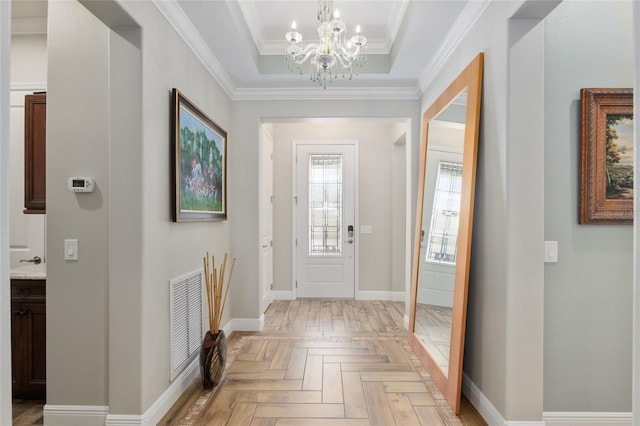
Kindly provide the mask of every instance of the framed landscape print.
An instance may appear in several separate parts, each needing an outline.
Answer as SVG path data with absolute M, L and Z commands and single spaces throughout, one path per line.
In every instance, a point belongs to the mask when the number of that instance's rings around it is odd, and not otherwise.
M 226 191 L 226 153 L 227 135 L 225 131 L 206 115 L 178 90 L 174 88 L 172 92 L 172 156 L 173 180 L 172 197 L 173 201 L 172 218 L 174 222 L 223 220 L 227 218 Z
M 633 119 L 633 89 L 610 89 L 586 88 L 581 90 L 581 135 L 579 224 L 631 224 L 633 220 L 633 166 L 634 152 Z

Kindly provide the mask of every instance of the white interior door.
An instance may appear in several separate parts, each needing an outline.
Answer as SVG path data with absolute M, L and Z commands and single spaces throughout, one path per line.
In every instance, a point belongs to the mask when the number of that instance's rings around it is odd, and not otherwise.
M 261 266 L 262 298 L 261 304 L 262 312 L 266 311 L 272 301 L 273 267 L 273 171 L 273 141 L 271 137 L 267 132 L 263 132 L 262 178 L 261 207 L 262 207 L 261 224 L 261 255 L 262 259 Z
M 355 178 L 356 174 L 355 149 L 354 144 L 296 144 L 296 248 L 296 277 L 298 297 L 354 297 L 355 289 L 355 208 Z

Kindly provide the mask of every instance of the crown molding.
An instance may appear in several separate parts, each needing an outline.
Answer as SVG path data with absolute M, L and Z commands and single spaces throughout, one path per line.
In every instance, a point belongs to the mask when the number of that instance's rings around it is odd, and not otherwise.
M 388 27 L 389 31 L 389 43 L 387 47 L 387 52 L 390 51 L 392 46 L 394 45 L 401 27 L 405 19 L 406 12 L 409 5 L 409 0 L 401 0 L 394 3 L 393 9 L 390 15 L 389 23 Z
M 47 35 L 47 17 L 36 17 L 34 18 L 12 18 L 11 23 L 11 33 L 14 35 Z
M 10 91 L 33 91 L 31 92 L 38 91 L 47 91 L 46 86 L 47 88 L 46 82 L 12 82 L 10 86 Z
M 287 45 L 284 34 L 288 29 L 283 21 L 282 37 L 278 39 L 267 39 L 258 31 L 252 31 L 252 29 L 259 29 L 263 27 L 255 7 L 255 1 L 240 1 L 236 3 L 248 28 L 257 50 L 260 55 L 283 55 Z M 367 45 L 367 52 L 370 54 L 389 54 L 404 20 L 405 14 L 410 0 L 401 0 L 394 3 L 387 23 L 387 27 L 389 35 L 388 39 L 373 39 L 368 36 Z M 310 39 L 309 42 L 313 43 L 317 43 L 318 39 Z
M 178 4 L 176 0 L 152 0 L 152 2 L 178 34 L 220 85 L 227 95 L 232 98 L 236 88 L 229 75 L 211 51 L 191 22 L 186 16 Z
M 453 52 L 458 48 L 462 41 L 473 27 L 478 20 L 484 13 L 488 6 L 491 4 L 492 0 L 475 0 L 467 2 L 464 9 L 451 28 L 432 60 L 423 71 L 419 79 L 420 95 L 421 96 L 440 71 Z
M 341 87 L 337 88 L 327 87 L 325 90 L 318 87 L 310 87 L 308 88 L 274 88 L 252 89 L 237 89 L 233 100 L 253 101 L 264 100 L 351 100 L 355 99 L 362 100 L 419 100 L 418 91 L 415 87 Z
M 254 28 L 261 28 L 262 23 L 261 22 L 258 15 L 253 1 L 238 1 L 237 5 L 245 22 L 247 27 L 256 47 L 257 51 L 261 54 L 263 53 L 265 43 L 262 35 L 251 30 Z M 280 53 L 284 52 L 280 49 Z
M 231 100 L 347 100 L 351 99 L 372 100 L 415 100 L 419 99 L 420 91 L 415 87 L 351 87 L 329 88 L 322 90 L 317 87 L 301 88 L 237 88 L 229 75 L 180 7 L 177 0 L 152 0 L 152 2 L 205 67 Z
M 256 44 L 258 50 L 261 55 L 280 55 L 284 57 L 285 50 L 287 46 L 284 35 L 282 40 L 260 40 L 261 45 Z M 381 40 L 372 40 L 368 38 L 365 48 L 367 54 L 385 55 L 389 55 L 391 46 L 387 41 Z M 316 43 L 320 42 L 316 39 L 314 40 L 306 40 L 310 43 Z

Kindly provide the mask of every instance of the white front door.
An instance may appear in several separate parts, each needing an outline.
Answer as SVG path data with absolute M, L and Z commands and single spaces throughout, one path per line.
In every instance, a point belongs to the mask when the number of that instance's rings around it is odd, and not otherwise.
M 354 297 L 355 289 L 355 181 L 356 175 L 355 144 L 307 144 L 297 143 L 296 148 L 296 248 L 296 276 L 298 297 Z
M 263 132 L 262 176 L 261 207 L 261 277 L 262 289 L 261 312 L 265 312 L 271 303 L 272 299 L 273 269 L 273 194 L 273 141 L 271 137 L 267 132 Z

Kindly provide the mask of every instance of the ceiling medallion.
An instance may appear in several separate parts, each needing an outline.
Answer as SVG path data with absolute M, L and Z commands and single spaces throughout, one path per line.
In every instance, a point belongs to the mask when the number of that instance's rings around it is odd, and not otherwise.
M 312 43 L 303 48 L 301 44 L 302 36 L 296 29 L 296 21 L 292 22 L 291 29 L 285 36 L 289 44 L 285 52 L 286 61 L 290 70 L 302 73 L 302 64 L 309 60 L 311 66 L 310 79 L 326 89 L 327 82 L 331 82 L 338 77 L 338 68 L 341 68 L 341 73 L 344 78 L 347 74 L 350 81 L 353 77 L 353 74 L 366 63 L 366 46 L 367 38 L 360 34 L 360 25 L 356 26 L 356 34 L 347 40 L 346 33 L 346 25 L 340 18 L 339 10 L 333 8 L 333 0 L 318 0 L 318 13 L 317 18 L 319 22 L 318 30 L 319 43 Z

